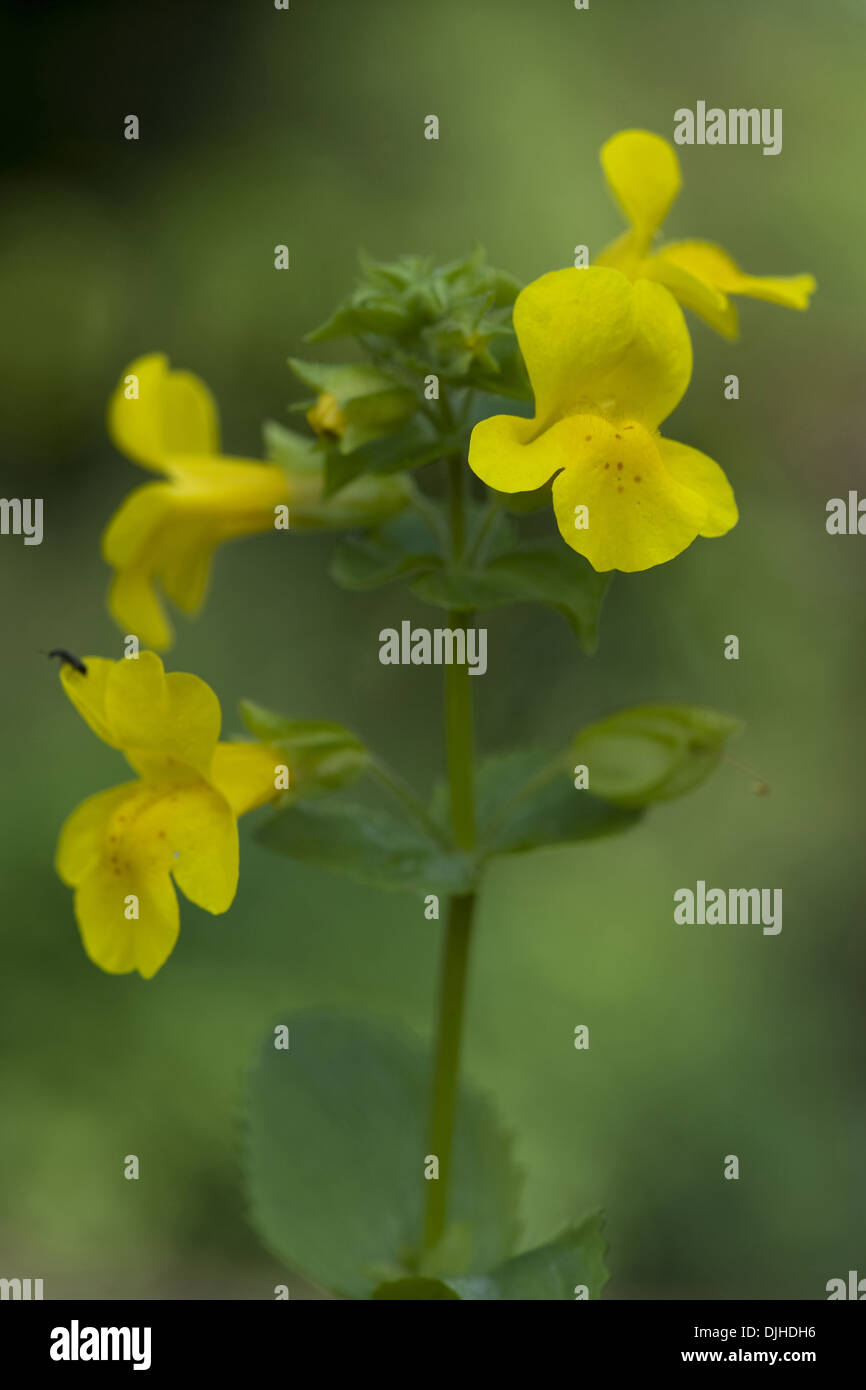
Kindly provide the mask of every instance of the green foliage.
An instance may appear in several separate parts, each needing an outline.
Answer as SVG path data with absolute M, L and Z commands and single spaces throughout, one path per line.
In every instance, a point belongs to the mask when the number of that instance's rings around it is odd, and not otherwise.
M 405 475 L 397 473 L 389 477 L 362 476 L 363 472 L 350 464 L 345 475 L 329 488 L 334 479 L 328 468 L 331 460 L 342 461 L 343 457 L 336 449 L 330 449 L 275 422 L 267 421 L 263 428 L 266 457 L 286 470 L 290 486 L 290 524 L 292 529 L 304 531 L 331 531 L 375 526 L 403 510 L 411 498 L 411 482 Z
M 476 788 L 476 808 L 481 842 L 490 853 L 522 852 L 546 845 L 563 845 L 627 831 L 640 819 L 642 812 L 613 805 L 587 790 L 576 790 L 573 784 L 572 764 L 566 750 L 555 756 L 535 750 L 517 750 L 485 760 L 478 769 Z
M 433 538 L 425 521 L 416 513 L 406 513 L 374 531 L 344 539 L 334 551 L 330 571 L 332 579 L 342 587 L 352 590 L 373 589 L 442 565 L 441 556 L 435 548 Z
M 289 1265 L 323 1287 L 350 1298 L 368 1299 L 380 1285 L 411 1276 L 417 1297 L 424 1297 L 419 1247 L 424 1192 L 429 1058 L 426 1046 L 407 1031 L 318 1011 L 278 1019 L 289 1028 L 289 1050 L 278 1050 L 269 1036 L 250 1080 L 244 1157 L 246 1184 L 253 1222 L 267 1245 Z M 452 1238 L 445 1244 L 462 1252 L 461 1276 L 479 1274 L 506 1261 L 516 1242 L 520 1178 L 512 1160 L 508 1140 L 487 1100 L 461 1087 L 456 1114 L 450 1195 Z
M 311 410 L 311 421 L 319 434 L 335 441 L 340 452 L 347 454 L 405 422 L 415 412 L 416 394 L 380 368 L 366 363 L 343 365 L 317 364 L 290 358 L 289 365 L 302 382 L 330 399 L 331 411 L 325 410 L 317 420 L 316 399 L 294 405 L 295 410 Z
M 544 603 L 566 619 L 586 652 L 591 653 L 597 649 L 600 612 L 610 576 L 595 572 L 587 561 L 558 542 L 523 544 L 503 554 L 496 555 L 479 570 L 448 569 L 421 576 L 411 583 L 412 592 L 428 603 L 452 610 L 481 609 L 516 603 Z
M 594 1212 L 578 1224 L 568 1228 L 552 1241 L 510 1259 L 486 1276 L 472 1277 L 409 1278 L 381 1283 L 372 1294 L 373 1300 L 441 1300 L 457 1298 L 463 1301 L 556 1301 L 580 1298 L 599 1299 L 609 1276 L 605 1263 L 605 1244 L 602 1232 L 603 1222 L 601 1212 Z
M 326 494 L 331 495 L 367 472 L 375 475 L 409 472 L 425 464 L 434 462 L 456 452 L 465 452 L 465 440 L 458 435 L 451 436 L 440 433 L 426 416 L 415 416 L 396 430 L 360 445 L 349 454 L 341 453 L 338 449 L 330 448 L 326 455 Z
M 416 376 L 434 374 L 443 382 L 513 397 L 529 397 L 530 390 L 511 324 L 512 305 L 520 287 L 513 277 L 488 265 L 482 248 L 470 256 L 439 267 L 427 258 L 409 256 L 389 264 L 362 258 L 362 275 L 355 289 L 325 324 L 308 336 L 308 341 L 316 342 L 331 338 L 354 337 L 377 358 L 387 350 L 390 363 L 398 363 Z
M 249 700 L 241 700 L 239 708 L 244 724 L 255 737 L 283 752 L 292 777 L 292 794 L 302 796 L 339 787 L 359 776 L 369 764 L 369 752 L 359 738 L 339 724 L 324 721 L 296 720 L 276 714 Z
M 466 856 L 439 841 L 408 819 L 334 797 L 319 805 L 292 805 L 280 810 L 257 831 L 257 839 L 266 846 L 290 858 L 303 861 L 377 888 L 449 895 L 471 892 L 474 880 L 473 866 Z
M 623 807 L 638 808 L 683 795 L 705 780 L 720 762 L 726 741 L 741 729 L 740 721 L 711 709 L 674 705 L 647 705 L 624 710 L 580 731 L 570 749 L 575 763 L 583 763 L 590 769 L 590 785 L 595 794 Z

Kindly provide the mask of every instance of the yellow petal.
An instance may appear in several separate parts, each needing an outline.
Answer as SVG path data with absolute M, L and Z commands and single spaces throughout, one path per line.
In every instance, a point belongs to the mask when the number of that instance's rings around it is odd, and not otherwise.
M 635 312 L 635 324 L 632 340 L 620 359 L 597 384 L 597 402 L 605 414 L 614 419 L 635 421 L 653 431 L 673 410 L 685 394 L 692 372 L 692 344 L 683 314 L 672 295 L 662 286 L 640 278 L 632 287 Z
M 641 262 L 637 273 L 659 282 L 668 288 L 680 304 L 696 313 L 713 329 L 729 340 L 736 339 L 738 331 L 738 312 L 728 296 L 706 280 L 700 279 L 661 252 Z
M 738 511 L 732 489 L 721 467 L 705 454 L 689 446 L 661 438 L 658 442 L 663 464 L 669 475 L 679 483 L 697 493 L 707 505 L 707 514 L 700 531 L 701 537 L 714 538 L 726 534 L 738 522 Z
M 598 400 L 597 387 L 621 359 L 634 338 L 637 314 L 633 286 L 619 271 L 595 266 L 582 269 L 571 268 L 547 273 L 522 290 L 514 303 L 514 324 L 535 397 L 535 413 L 542 429 L 561 415 L 589 407 Z
M 138 358 L 129 364 L 109 402 L 108 427 L 112 440 L 122 452 L 144 466 L 160 469 L 170 454 L 214 454 L 219 449 L 219 429 L 216 405 L 206 385 L 192 373 L 170 370 L 167 357 L 162 354 L 152 354 Z M 137 377 L 137 398 L 127 399 L 130 377 Z
M 470 448 L 470 466 L 488 485 L 507 492 L 530 490 L 543 484 L 557 468 L 557 448 L 544 438 L 544 432 L 564 417 L 591 413 L 640 423 L 653 430 L 679 402 L 688 385 L 692 363 L 691 343 L 681 310 L 665 287 L 642 280 L 632 285 L 619 271 L 593 267 L 587 269 L 552 272 L 529 286 L 518 297 L 515 308 L 515 326 L 536 396 L 536 413 L 533 421 L 501 416 L 480 423 L 473 432 Z
M 665 468 L 656 438 L 635 422 L 615 425 L 597 418 L 591 431 L 585 418 L 571 418 L 554 427 L 563 455 L 570 455 L 570 463 L 553 481 L 553 501 L 558 527 L 567 543 L 586 557 L 597 571 L 616 569 L 629 572 L 646 569 L 674 558 L 696 538 L 707 520 L 708 504 L 698 492 L 684 485 Z M 586 519 L 576 508 L 587 508 L 588 526 L 580 524 Z
M 117 661 L 109 676 L 106 697 L 106 713 L 114 736 L 133 768 L 150 781 L 183 779 L 191 768 L 207 779 L 221 723 L 219 700 L 208 685 L 198 677 L 185 673 L 165 674 L 161 659 L 152 652 L 142 651 L 137 659 Z
M 718 245 L 701 241 L 684 241 L 666 245 L 659 250 L 660 257 L 726 294 L 733 294 L 756 298 L 794 309 L 803 310 L 808 308 L 810 296 L 817 287 L 813 275 L 807 274 L 785 277 L 756 277 L 742 272 L 731 257 Z
M 102 542 L 104 558 L 118 571 L 110 591 L 109 604 L 112 615 L 125 630 L 136 633 L 144 644 L 163 649 L 171 642 L 172 631 L 159 596 L 157 584 L 185 611 L 192 614 L 200 607 L 206 593 L 214 548 L 223 540 L 273 529 L 276 506 L 289 500 L 290 483 L 281 467 L 234 459 L 176 456 L 164 462 L 171 481 L 144 485 L 126 498 L 106 529 Z
M 664 220 L 682 184 L 678 160 L 672 145 L 660 136 L 641 130 L 626 130 L 615 135 L 604 144 L 601 151 L 601 161 L 608 183 L 644 250 Z
M 226 798 L 214 787 L 202 781 L 160 788 L 150 801 L 143 803 L 134 825 L 134 845 L 131 851 L 132 861 L 149 877 L 170 869 L 179 888 L 190 901 L 214 914 L 225 912 L 233 901 L 238 883 L 239 851 L 236 819 Z
M 163 651 L 172 645 L 174 632 L 154 586 L 152 569 L 148 563 L 142 562 L 123 569 L 115 575 L 109 588 L 108 607 L 112 617 L 125 633 L 137 635 L 141 644 Z
M 273 799 L 278 794 L 275 785 L 276 768 L 286 761 L 278 751 L 263 744 L 238 742 L 222 742 L 217 744 L 212 764 L 211 781 L 227 799 L 235 815 L 239 816 Z
M 75 890 L 74 908 L 84 947 L 90 959 L 107 973 L 120 974 L 136 970 L 145 978 L 151 978 L 169 956 L 175 945 L 179 929 L 179 911 L 175 890 L 167 871 L 151 875 L 115 870 L 104 859 Z M 125 916 L 131 894 L 138 900 L 138 919 L 130 920 Z
M 90 796 L 77 807 L 64 822 L 59 835 L 55 861 L 56 870 L 62 881 L 69 886 L 76 886 L 89 876 L 105 851 L 110 823 L 117 809 L 130 801 L 140 785 L 136 782 L 131 782 Z
M 119 746 L 106 712 L 106 695 L 109 676 L 116 662 L 103 658 L 86 656 L 83 660 L 87 673 L 83 675 L 66 662 L 61 665 L 60 678 L 63 689 L 74 706 L 98 737 L 112 747 Z
M 512 416 L 502 415 L 488 418 L 476 425 L 471 434 L 468 458 L 469 466 L 486 485 L 504 493 L 530 491 L 541 486 L 562 466 L 561 455 L 555 440 L 551 441 L 554 430 L 541 430 L 535 421 Z

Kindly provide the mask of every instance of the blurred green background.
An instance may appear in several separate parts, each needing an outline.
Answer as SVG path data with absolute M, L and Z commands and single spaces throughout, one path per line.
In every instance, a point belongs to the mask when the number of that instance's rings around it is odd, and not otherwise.
M 711 704 L 743 717 L 748 727 L 735 752 L 773 784 L 766 798 L 727 763 L 698 794 L 656 812 L 630 837 L 500 862 L 485 887 L 472 974 L 465 1067 L 500 1103 L 526 1169 L 525 1241 L 532 1244 L 599 1203 L 608 1211 L 612 1298 L 823 1298 L 826 1281 L 866 1261 L 862 818 L 863 540 L 825 535 L 826 499 L 862 487 L 863 129 L 859 106 L 866 6 L 856 3 L 595 0 L 581 13 L 567 0 L 437 0 L 436 4 L 306 0 L 135 6 L 95 3 L 5 6 L 0 41 L 14 59 L 2 95 L 4 133 L 16 141 L 2 177 L 0 384 L 4 495 L 45 497 L 45 543 L 2 537 L 2 982 L 0 986 L 0 1275 L 44 1277 L 46 1297 L 269 1297 L 281 1274 L 247 1224 L 237 1162 L 244 1074 L 266 1029 L 285 1008 L 321 1002 L 398 1018 L 429 1034 L 441 924 L 425 922 L 422 901 L 363 890 L 267 855 L 243 824 L 240 892 L 229 915 L 213 919 L 183 901 L 181 942 L 155 981 L 104 976 L 86 959 L 52 859 L 58 827 L 80 799 L 125 777 L 119 757 L 93 737 L 66 701 L 40 648 L 121 655 L 120 636 L 107 617 L 98 537 L 119 500 L 145 477 L 110 447 L 104 405 L 123 365 L 142 351 L 162 350 L 209 381 L 221 405 L 227 450 L 255 456 L 261 422 L 303 394 L 284 362 L 353 282 L 358 247 L 384 257 L 417 250 L 446 260 L 482 241 L 494 261 L 526 280 L 570 261 L 575 242 L 597 251 L 623 227 L 601 179 L 597 149 L 610 133 L 635 124 L 671 136 L 675 108 L 696 103 L 784 108 L 784 150 L 774 159 L 751 147 L 681 150 L 685 187 L 666 232 L 718 239 L 753 273 L 815 272 L 820 290 L 808 315 L 744 302 L 741 343 L 728 346 L 694 320 L 695 380 L 667 431 L 720 459 L 736 489 L 743 519 L 726 540 L 697 543 L 671 565 L 613 582 L 595 659 L 583 659 L 562 620 L 537 608 L 490 615 L 490 672 L 476 686 L 480 748 L 564 741 L 581 722 L 646 698 Z M 229 731 L 242 695 L 294 714 L 343 720 L 425 787 L 441 770 L 439 673 L 378 665 L 378 629 L 429 613 L 394 589 L 367 596 L 339 592 L 327 580 L 328 541 L 255 539 L 222 550 L 204 617 L 180 628 L 169 665 L 198 673 L 217 689 Z M 748 928 L 674 928 L 671 894 L 700 877 L 715 885 L 783 887 L 785 928 L 775 939 Z M 140 1155 L 142 1180 L 123 1181 L 122 1157 Z M 274 272 L 275 243 L 290 245 L 292 270 Z M 723 377 L 740 374 L 741 401 L 723 400 Z M 573 1050 L 575 1024 L 590 1024 L 591 1051 Z M 121 138 L 126 113 L 141 117 L 139 143 Z M 740 635 L 740 662 L 722 659 L 725 634 Z M 722 1180 L 727 1153 L 741 1156 L 740 1182 Z M 423 140 L 425 114 L 440 116 L 440 142 Z

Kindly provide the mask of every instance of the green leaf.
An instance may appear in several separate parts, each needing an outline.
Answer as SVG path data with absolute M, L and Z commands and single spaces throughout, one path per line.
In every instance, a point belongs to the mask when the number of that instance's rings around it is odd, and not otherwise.
M 621 806 L 636 808 L 685 794 L 705 779 L 720 762 L 726 741 L 742 728 L 740 721 L 711 709 L 673 705 L 647 705 L 624 710 L 580 731 L 570 749 L 575 763 L 585 764 L 589 770 L 589 784 L 595 794 Z
M 471 861 L 458 851 L 449 849 L 411 821 L 334 797 L 323 803 L 293 805 L 279 811 L 257 831 L 256 839 L 272 850 L 377 888 L 454 895 L 472 891 L 474 877 Z
M 329 418 L 326 428 L 316 418 L 317 410 L 310 412 L 309 419 L 318 432 L 338 440 L 339 452 L 345 454 L 401 425 L 415 412 L 416 395 L 392 376 L 371 364 L 321 364 L 290 358 L 289 365 L 298 377 L 318 393 L 331 397 L 336 408 L 336 422 Z M 316 403 L 308 401 L 295 405 L 293 409 L 304 410 Z
M 411 480 L 398 474 L 380 477 L 359 475 L 357 469 L 338 450 L 308 436 L 302 436 L 274 421 L 267 421 L 263 427 L 266 457 L 285 469 L 291 486 L 290 518 L 292 528 L 299 530 L 324 531 L 377 525 L 404 509 L 410 500 Z
M 361 337 L 365 335 L 398 336 L 404 332 L 409 325 L 409 315 L 399 304 L 383 296 L 380 300 L 370 296 L 363 304 L 347 304 L 339 307 L 325 323 L 306 335 L 305 341 L 311 343 L 345 337 Z
M 427 1301 L 446 1300 L 455 1300 L 460 1301 L 461 1295 L 441 1280 L 421 1277 L 416 1277 L 382 1283 L 371 1293 L 371 1300 L 423 1300 Z
M 289 1028 L 289 1049 L 276 1050 L 272 1034 L 266 1041 L 250 1081 L 244 1167 L 253 1223 L 272 1252 L 316 1283 L 351 1298 L 383 1297 L 380 1287 L 409 1277 L 418 1296 L 418 1246 L 422 1220 L 430 1065 L 429 1048 L 406 1030 L 313 1010 L 276 1020 Z M 507 1138 L 488 1100 L 464 1086 L 457 1099 L 450 1204 L 451 1219 L 469 1234 L 467 1261 L 461 1274 L 471 1275 L 502 1263 L 514 1248 L 520 1182 Z
M 568 1228 L 552 1241 L 508 1260 L 485 1279 L 451 1278 L 444 1282 L 465 1300 L 550 1301 L 576 1299 L 575 1289 L 580 1289 L 580 1298 L 599 1299 L 609 1276 L 605 1263 L 606 1247 L 602 1231 L 603 1221 L 601 1212 L 594 1212 L 578 1224 Z
M 362 773 L 369 763 L 370 754 L 359 738 L 341 725 L 331 722 L 289 719 L 248 700 L 241 700 L 239 708 L 245 725 L 255 737 L 281 750 L 290 769 L 293 795 L 306 795 L 340 786 Z
M 484 761 L 478 770 L 476 786 L 476 809 L 481 843 L 491 853 L 511 853 L 528 851 L 546 845 L 562 845 L 619 833 L 633 828 L 643 812 L 614 805 L 585 789 L 575 789 L 573 779 L 573 762 L 566 750 L 556 756 L 531 749 L 513 751 Z
M 409 1278 L 381 1283 L 371 1296 L 375 1300 L 441 1300 L 457 1298 L 463 1301 L 544 1301 L 575 1300 L 577 1289 L 581 1299 L 598 1300 L 609 1277 L 605 1262 L 606 1246 L 602 1232 L 603 1222 L 601 1212 L 595 1212 L 545 1245 L 512 1258 L 488 1275 L 473 1277 Z
M 365 536 L 344 538 L 333 554 L 330 570 L 331 578 L 342 587 L 352 590 L 367 590 L 388 584 L 402 577 L 441 566 L 441 559 L 434 549 L 434 543 L 424 519 L 415 513 L 407 513 Z
M 364 473 L 384 474 L 411 470 L 464 449 L 464 442 L 458 437 L 448 438 L 439 435 L 430 422 L 424 416 L 412 419 L 400 429 L 364 444 L 347 454 L 340 454 L 333 450 L 329 450 L 326 467 L 328 475 L 326 492 L 331 493 Z
M 563 544 L 532 543 L 494 558 L 480 571 L 445 569 L 421 576 L 410 585 L 414 594 L 425 602 L 451 610 L 485 608 L 520 602 L 541 602 L 552 608 L 568 621 L 585 651 L 591 654 L 597 649 L 600 611 L 609 579 L 608 574 L 599 574 L 582 558 Z

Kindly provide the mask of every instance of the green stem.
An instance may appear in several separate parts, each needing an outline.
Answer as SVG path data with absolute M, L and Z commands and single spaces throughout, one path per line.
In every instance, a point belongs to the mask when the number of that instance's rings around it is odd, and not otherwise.
M 471 932 L 475 903 L 474 893 L 451 898 L 440 980 L 434 1075 L 429 1134 L 430 1153 L 438 1158 L 438 1178 L 426 1181 L 427 1197 L 424 1230 L 424 1246 L 428 1251 L 438 1244 L 446 1228 L 451 1170 L 452 1146 Z M 446 744 L 451 813 L 454 835 L 458 847 L 468 852 L 474 846 L 474 748 L 472 687 L 467 664 L 446 666 L 445 704 Z M 449 513 L 453 554 L 459 557 L 466 542 L 461 460 L 449 460 Z M 471 626 L 471 612 L 455 613 L 454 626 Z
M 465 545 L 465 518 L 463 492 L 463 461 L 458 455 L 448 459 L 449 507 L 449 522 L 451 534 L 452 557 L 457 562 L 462 557 Z
M 424 1247 L 430 1251 L 438 1244 L 445 1231 L 447 1212 L 455 1107 L 457 1092 L 465 994 L 472 921 L 475 901 L 474 895 L 456 897 L 451 900 L 441 975 L 437 1047 L 430 1122 L 430 1152 L 438 1158 L 438 1178 L 426 1181 L 427 1195 L 424 1235 Z

